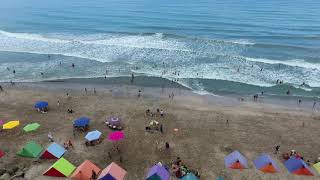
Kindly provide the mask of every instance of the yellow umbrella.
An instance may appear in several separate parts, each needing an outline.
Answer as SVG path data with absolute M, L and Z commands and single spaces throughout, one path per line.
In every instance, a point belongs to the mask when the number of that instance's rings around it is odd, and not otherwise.
M 18 120 L 14 121 L 10 121 L 4 124 L 3 125 L 3 129 L 10 129 L 14 128 L 20 124 L 20 121 Z

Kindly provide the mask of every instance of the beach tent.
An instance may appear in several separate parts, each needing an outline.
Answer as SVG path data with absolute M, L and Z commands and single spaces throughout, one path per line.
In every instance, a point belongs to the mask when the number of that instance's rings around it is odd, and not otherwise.
M 155 165 L 149 169 L 149 170 L 147 174 L 146 180 L 168 180 L 170 179 L 170 175 L 167 169 L 165 169 L 162 165 L 158 164 Z
M 85 135 L 85 139 L 87 139 L 89 141 L 93 141 L 99 139 L 102 133 L 100 131 L 96 130 L 94 131 L 92 131 L 88 132 L 86 136 Z
M 316 171 L 320 174 L 320 162 L 317 163 L 313 165 L 313 166 Z
M 42 154 L 40 158 L 45 159 L 57 159 L 61 158 L 66 151 L 67 150 L 60 145 L 56 143 L 52 143 Z
M 27 125 L 22 129 L 26 132 L 29 132 L 37 130 L 40 126 L 40 124 L 36 123 L 32 123 Z
M 98 180 L 123 180 L 127 172 L 122 168 L 118 165 L 116 163 L 112 162 L 111 164 L 107 166 L 104 170 L 102 170 L 98 178 Z
M 16 127 L 20 124 L 20 121 L 18 120 L 14 120 L 16 121 L 10 121 L 4 124 L 3 125 L 3 129 L 12 129 Z
M 17 151 L 17 155 L 25 157 L 28 157 L 33 158 L 38 157 L 38 155 L 42 152 L 43 148 L 40 145 L 33 141 L 28 142 L 18 153 Z
M 233 152 L 224 158 L 225 166 L 228 168 L 237 169 L 241 169 L 248 168 L 247 161 L 245 157 L 238 151 L 235 151 Z
M 35 103 L 34 107 L 38 109 L 48 108 L 48 102 L 43 101 L 39 101 Z
M 262 171 L 263 172 L 268 173 L 272 173 L 279 172 L 280 170 L 279 168 L 273 159 L 267 154 L 264 153 L 259 156 L 259 157 L 254 160 L 254 164 L 257 169 Z
M 313 174 L 311 170 L 305 162 L 301 159 L 295 158 L 296 157 L 291 157 L 291 158 L 284 162 L 285 167 L 287 168 L 290 173 L 298 175 L 304 175 L 313 176 Z
M 62 177 L 66 177 L 70 176 L 73 171 L 74 171 L 76 167 L 68 161 L 62 157 L 58 160 L 42 174 L 45 176 Z
M 73 124 L 75 127 L 85 127 L 89 125 L 90 121 L 90 119 L 86 117 L 80 117 L 80 118 L 75 120 Z
M 1 150 L 0 151 L 0 158 L 2 158 L 5 154 L 5 152 Z
M 225 180 L 225 178 L 221 176 L 219 176 L 215 179 L 218 180 Z
M 188 173 L 188 174 L 184 176 L 181 178 L 179 179 L 182 180 L 198 180 L 198 178 L 192 173 Z
M 85 160 L 74 172 L 71 176 L 72 179 L 83 180 L 91 180 L 92 175 L 92 171 L 93 171 L 98 175 L 100 172 L 102 170 L 90 161 L 89 160 Z

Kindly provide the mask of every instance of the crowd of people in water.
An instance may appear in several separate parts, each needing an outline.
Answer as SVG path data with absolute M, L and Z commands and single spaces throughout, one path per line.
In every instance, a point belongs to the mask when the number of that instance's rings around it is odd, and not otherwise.
M 176 70 L 172 72 L 171 72 L 174 77 L 170 80 L 173 85 L 175 82 L 179 82 L 179 78 L 181 71 L 177 70 Z M 261 93 L 257 93 L 253 95 L 253 101 L 256 102 L 265 94 L 265 91 L 261 91 Z M 164 69 L 161 73 L 161 76 L 163 76 L 169 73 L 170 73 L 166 68 L 166 64 L 162 61 L 162 65 Z M 281 85 L 285 84 L 283 80 L 278 79 L 275 81 L 275 85 Z M 14 75 L 17 73 L 16 69 L 8 67 L 7 66 L 7 71 L 11 71 Z M 130 80 L 131 84 L 134 84 L 135 76 L 133 72 L 132 71 Z M 317 105 L 317 99 L 315 99 L 312 106 L 312 109 L 315 110 Z M 291 90 L 287 89 L 284 93 L 288 96 L 292 94 Z M 107 68 L 104 74 L 104 77 L 106 80 L 109 73 Z M 174 94 L 173 92 L 169 94 L 168 93 L 169 99 L 174 99 Z M 138 97 L 141 97 L 142 91 L 140 88 L 138 91 Z M 300 86 L 303 87 L 309 86 L 304 82 L 302 82 Z M 298 99 L 297 104 L 300 106 L 302 103 L 302 99 Z M 43 79 L 45 76 L 45 72 L 40 72 L 40 75 Z M 73 69 L 76 67 L 75 63 L 71 63 L 70 65 Z M 238 67 L 236 72 L 240 73 L 241 69 L 242 68 Z M 0 84 L 0 92 L 4 91 L 3 87 Z M 240 96 L 239 101 L 243 101 L 246 99 Z M 10 83 L 13 87 L 15 84 L 15 82 L 11 81 L 10 80 Z M 133 66 L 135 70 L 141 69 L 137 66 Z M 159 66 L 155 64 L 151 67 L 156 68 Z M 50 59 L 52 55 L 48 54 L 48 59 Z M 60 60 L 59 64 L 61 67 L 62 63 Z M 263 72 L 263 68 L 259 67 L 261 72 L 262 70 Z M 96 90 L 94 87 L 94 94 L 96 94 Z M 87 89 L 85 89 L 85 93 L 87 94 Z M 254 66 L 252 63 L 251 67 L 253 68 Z M 197 76 L 199 76 L 199 73 L 196 73 Z M 279 63 L 279 69 L 281 65 Z M 119 67 L 119 72 L 121 71 Z

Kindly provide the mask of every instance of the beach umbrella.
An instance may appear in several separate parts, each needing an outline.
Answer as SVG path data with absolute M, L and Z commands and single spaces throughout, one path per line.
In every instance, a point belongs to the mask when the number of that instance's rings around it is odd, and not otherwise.
M 121 119 L 118 117 L 111 117 L 109 118 L 108 118 L 106 122 L 108 125 L 115 126 L 120 126 L 121 123 Z
M 99 139 L 102 133 L 100 131 L 96 130 L 94 131 L 92 131 L 88 132 L 86 136 L 85 135 L 85 139 L 87 139 L 89 141 L 93 141 Z
M 16 127 L 20 124 L 20 121 L 18 120 L 14 120 L 16 121 L 10 121 L 4 124 L 3 125 L 3 129 L 12 129 Z
M 158 164 L 155 165 L 149 169 L 149 170 L 147 174 L 146 180 L 168 180 L 170 179 L 170 175 L 167 169 L 165 169 L 162 165 Z
M 227 168 L 236 169 L 241 169 L 239 170 L 246 168 L 248 168 L 247 161 L 245 157 L 238 151 L 235 151 L 233 152 L 224 158 L 225 164 L 225 165 Z
M 280 171 L 280 170 L 275 161 L 267 154 L 264 153 L 259 156 L 259 157 L 254 160 L 254 164 L 257 169 L 263 171 L 261 172 L 270 173 L 275 173 Z
M 117 141 L 122 140 L 125 136 L 123 132 L 121 131 L 117 131 L 113 132 L 108 135 L 108 139 L 111 141 Z
M 2 158 L 5 154 L 5 152 L 1 150 L 0 151 L 0 158 Z
M 74 124 L 75 127 L 84 127 L 88 125 L 89 125 L 90 121 L 90 119 L 86 117 L 81 117 L 77 119 L 76 119 L 73 124 Z
M 29 132 L 37 130 L 40 126 L 40 124 L 36 123 L 32 123 L 27 125 L 22 129 L 26 132 Z
M 39 101 L 35 103 L 34 107 L 38 109 L 42 109 L 48 107 L 48 102 L 44 101 Z

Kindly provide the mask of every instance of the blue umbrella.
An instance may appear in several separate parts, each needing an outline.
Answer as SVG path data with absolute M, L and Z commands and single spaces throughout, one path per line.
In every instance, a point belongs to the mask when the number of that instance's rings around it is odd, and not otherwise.
M 88 125 L 89 125 L 90 121 L 90 119 L 86 117 L 82 117 L 80 118 L 75 120 L 74 122 L 74 126 L 77 127 L 84 127 Z
M 35 103 L 34 107 L 37 108 L 41 109 L 49 107 L 48 106 L 48 102 L 43 101 L 39 101 Z
M 99 139 L 102 133 L 100 131 L 96 130 L 94 131 L 88 132 L 86 136 L 84 137 L 89 141 L 93 141 Z

